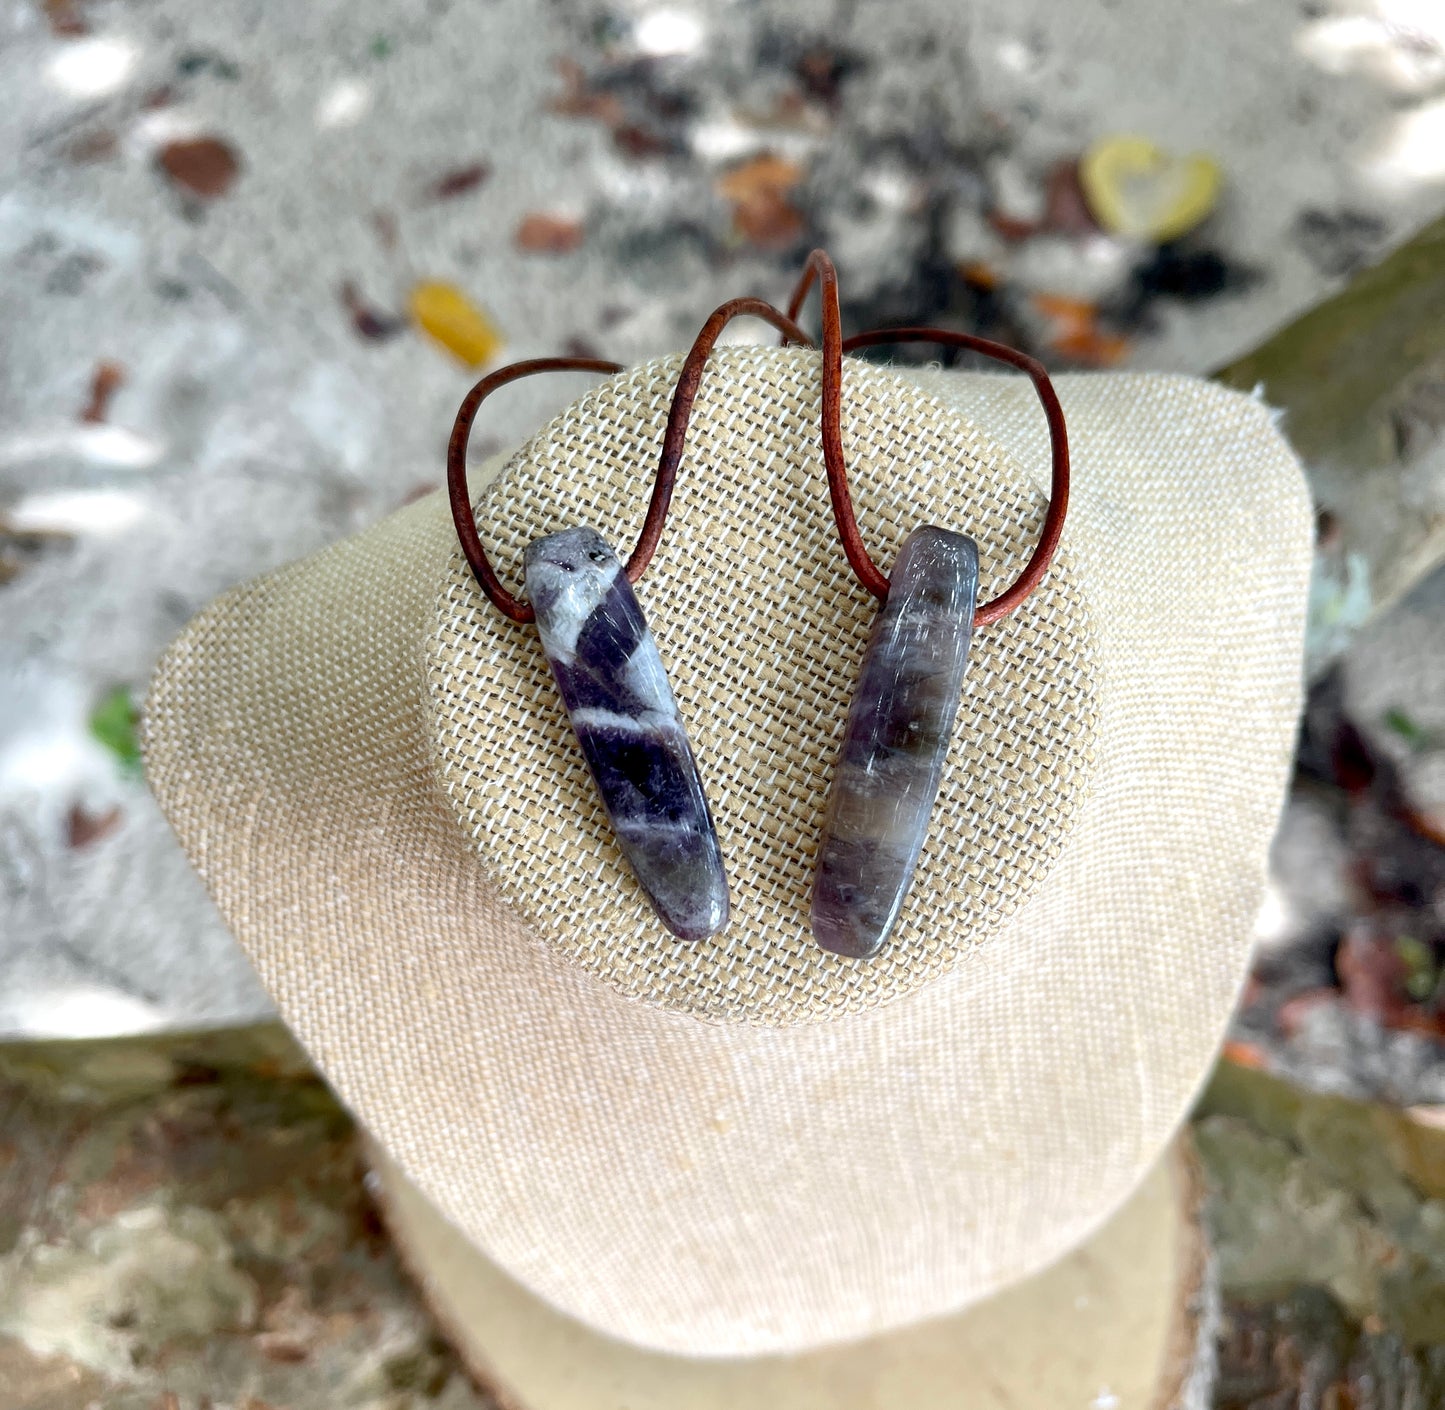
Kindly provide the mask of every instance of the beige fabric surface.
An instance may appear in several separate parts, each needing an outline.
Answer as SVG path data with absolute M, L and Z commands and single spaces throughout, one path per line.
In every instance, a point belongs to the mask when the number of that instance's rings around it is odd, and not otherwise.
M 854 580 L 836 538 L 817 449 L 820 393 L 816 356 L 737 347 L 718 354 L 702 381 L 666 537 L 640 591 L 702 766 L 728 867 L 734 914 L 725 937 L 699 946 L 678 943 L 656 919 L 622 859 L 568 724 L 534 631 L 520 629 L 491 608 L 458 550 L 446 575 L 427 663 L 442 780 L 499 896 L 560 953 L 629 995 L 698 1015 L 782 1024 L 859 1009 L 912 991 L 988 939 L 1055 861 L 1088 789 L 1098 702 L 1096 631 L 1068 549 L 1060 554 L 1046 584 L 1005 621 L 977 632 L 946 770 L 913 890 L 892 943 L 866 964 L 821 951 L 809 933 L 810 872 L 844 720 L 877 604 Z M 981 601 L 1010 584 L 1034 548 L 1048 501 L 973 423 L 878 367 L 846 364 L 843 431 L 857 507 L 876 560 L 889 566 L 907 533 L 924 522 L 971 532 L 981 546 Z M 571 523 L 591 523 L 626 554 L 645 507 L 681 359 L 671 357 L 609 379 L 537 434 L 481 496 L 476 509 L 485 545 L 513 583 L 528 540 Z
M 511 1410 L 941 1410 L 1206 1410 L 1211 1403 L 1213 1338 L 1219 1302 L 1198 1220 L 1198 1194 L 1192 1154 L 1176 1146 L 1152 1171 L 1123 1207 L 1083 1245 L 1045 1270 L 964 1312 L 844 1345 L 791 1354 L 740 1358 L 695 1358 L 648 1351 L 596 1333 L 534 1297 L 467 1243 L 379 1152 L 372 1152 L 383 1217 L 428 1304 L 472 1373 Z
M 961 1308 L 1027 1275 L 1084 1238 L 1124 1201 L 1162 1150 L 1211 1061 L 1244 970 L 1297 712 L 1311 517 L 1301 474 L 1262 405 L 1187 378 L 1125 375 L 1060 379 L 1077 465 L 1063 577 L 1076 585 L 1094 635 L 1086 796 L 1069 826 L 1030 833 L 1062 844 L 1051 865 L 1019 867 L 1033 888 L 980 945 L 964 936 L 912 993 L 825 1020 L 716 1022 L 636 997 L 502 897 L 503 856 L 529 840 L 502 833 L 477 844 L 455 815 L 458 786 L 443 786 L 437 687 L 438 605 L 455 586 L 454 535 L 439 496 L 421 502 L 354 539 L 221 598 L 186 630 L 160 668 L 148 712 L 148 770 L 158 797 L 241 942 L 318 1064 L 404 1172 L 491 1260 L 545 1301 L 614 1336 L 668 1351 L 726 1355 L 789 1351 L 872 1334 Z M 1021 380 L 923 374 L 917 379 L 958 416 L 966 410 L 1001 477 L 1038 484 L 1047 471 L 1042 419 Z M 726 400 L 762 368 L 809 359 L 809 353 L 726 353 L 709 394 Z M 728 490 L 692 476 L 678 494 L 706 502 Z M 785 574 L 788 538 L 758 545 Z M 888 381 L 878 378 L 876 417 L 890 417 Z M 721 535 L 699 538 L 701 556 L 727 550 Z M 682 694 L 690 717 L 700 706 L 696 680 Z M 801 631 L 821 605 L 797 602 Z M 640 596 L 662 622 L 648 576 Z

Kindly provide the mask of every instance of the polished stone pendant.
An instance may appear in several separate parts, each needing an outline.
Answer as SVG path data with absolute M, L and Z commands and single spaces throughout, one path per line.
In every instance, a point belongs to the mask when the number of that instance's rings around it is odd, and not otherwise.
M 654 640 L 619 560 L 601 535 L 589 527 L 573 527 L 536 540 L 525 549 L 525 584 L 541 640 L 571 723 L 622 850 L 663 924 L 682 940 L 700 940 L 721 931 L 729 918 L 729 896 L 721 849 L 696 762 Z
M 829 798 L 824 833 L 817 860 L 811 912 L 814 937 L 823 948 L 846 957 L 867 958 L 879 952 L 898 919 L 925 838 L 957 711 L 973 626 L 978 586 L 978 553 L 973 539 L 940 528 L 920 527 L 907 538 L 893 568 L 887 598 L 874 623 L 849 715 Z

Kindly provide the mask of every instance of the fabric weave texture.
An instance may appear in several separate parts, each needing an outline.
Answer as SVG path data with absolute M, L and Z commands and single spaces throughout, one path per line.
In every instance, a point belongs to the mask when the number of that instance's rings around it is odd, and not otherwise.
M 746 1355 L 816 1348 L 964 1308 L 1076 1247 L 1120 1206 L 1156 1162 L 1209 1068 L 1245 972 L 1297 721 L 1313 520 L 1301 472 L 1264 405 L 1179 375 L 1062 376 L 1076 469 L 1065 549 L 1043 592 L 1017 615 L 978 635 L 936 828 L 887 963 L 834 966 L 799 943 L 817 816 L 872 607 L 831 548 L 815 432 L 818 356 L 803 350 L 722 349 L 705 377 L 672 525 L 640 591 L 698 749 L 735 881 L 734 926 L 686 962 L 652 930 L 601 822 L 533 636 L 485 612 L 462 569 L 442 497 L 430 496 L 350 540 L 223 596 L 190 624 L 159 667 L 147 713 L 147 770 L 157 796 L 230 925 L 321 1070 L 408 1179 L 493 1262 L 546 1301 L 613 1337 L 681 1354 Z M 882 562 L 915 524 L 933 518 L 979 537 L 986 596 L 1029 548 L 1048 474 L 1046 429 L 1024 379 L 850 366 L 844 394 L 861 523 Z M 481 506 L 488 543 L 513 575 L 524 538 L 587 516 L 625 552 L 676 359 L 621 374 L 535 437 Z
M 459 549 L 448 566 L 429 649 L 428 675 L 442 784 L 500 897 L 564 956 L 629 996 L 708 1018 L 786 1024 L 859 1010 L 906 994 L 962 961 L 996 931 L 1053 863 L 1088 790 L 1098 693 L 1095 628 L 1068 549 L 1044 585 L 1016 614 L 976 635 L 949 759 L 911 899 L 890 944 L 866 965 L 831 954 L 814 944 L 808 914 L 814 862 L 847 713 L 878 604 L 853 578 L 834 533 L 821 457 L 817 356 L 736 347 L 718 354 L 704 375 L 662 547 L 638 589 L 702 767 L 732 885 L 732 920 L 725 934 L 697 948 L 673 940 L 655 917 L 620 855 L 532 632 L 502 619 L 480 591 Z M 1008 586 L 1033 550 L 1047 505 L 1043 495 L 964 417 L 880 368 L 846 364 L 843 430 L 856 506 L 877 561 L 890 566 L 907 534 L 923 523 L 959 527 L 980 542 L 984 599 Z M 480 495 L 475 509 L 487 551 L 515 577 L 528 540 L 571 523 L 591 524 L 625 556 L 647 500 L 681 359 L 668 357 L 606 380 L 536 435 Z

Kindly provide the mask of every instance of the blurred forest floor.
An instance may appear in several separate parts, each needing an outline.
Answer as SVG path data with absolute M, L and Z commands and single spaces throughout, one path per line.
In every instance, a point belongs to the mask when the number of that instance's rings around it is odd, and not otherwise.
M 0 1403 L 8 1410 L 156 1410 L 209 1405 L 463 1410 L 492 1404 L 450 1352 L 385 1236 L 357 1130 L 281 1027 L 273 1026 L 200 1035 L 0 1046 Z M 1309 1093 L 1225 1062 L 1202 1099 L 1191 1127 L 1207 1188 L 1205 1225 L 1225 1305 L 1217 1340 L 1217 1410 L 1425 1410 L 1445 1404 L 1445 1119 Z

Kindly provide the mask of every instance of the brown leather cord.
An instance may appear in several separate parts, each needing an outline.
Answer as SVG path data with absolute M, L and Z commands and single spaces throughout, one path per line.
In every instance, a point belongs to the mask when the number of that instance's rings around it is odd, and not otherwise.
M 847 559 L 861 585 L 879 599 L 886 599 L 890 582 L 869 556 L 859 531 L 848 485 L 841 433 L 842 355 L 858 348 L 896 342 L 930 341 L 967 349 L 1018 368 L 1029 375 L 1047 418 L 1051 447 L 1051 484 L 1049 505 L 1035 550 L 1013 585 L 976 611 L 975 624 L 982 627 L 997 621 L 1017 608 L 1037 587 L 1046 574 L 1061 538 L 1068 507 L 1070 462 L 1064 413 L 1046 369 L 1036 359 L 1008 346 L 954 330 L 926 327 L 869 330 L 843 339 L 836 269 L 824 250 L 812 251 L 788 307 L 788 317 L 795 320 L 815 280 L 819 283 L 822 308 L 823 379 L 822 396 L 822 441 L 834 521 Z
M 724 302 L 708 317 L 685 358 L 671 404 L 653 495 L 643 531 L 628 567 L 629 580 L 635 582 L 652 557 L 662 533 L 701 378 L 708 359 L 723 329 L 737 317 L 750 316 L 762 319 L 783 333 L 785 341 L 812 346 L 811 340 L 793 320 L 762 299 L 743 297 Z M 634 576 L 633 563 L 641 564 Z
M 616 373 L 624 370 L 621 364 L 599 359 L 568 357 L 555 357 L 525 360 L 510 364 L 476 382 L 463 400 L 454 423 L 447 454 L 447 484 L 450 506 L 460 546 L 482 589 L 499 612 L 517 623 L 532 623 L 535 619 L 533 608 L 510 593 L 497 577 L 480 539 L 470 501 L 467 481 L 466 454 L 474 418 L 482 402 L 494 391 L 511 382 L 533 374 L 554 371 L 590 371 Z
M 673 397 L 652 493 L 643 526 L 625 568 L 627 579 L 635 584 L 646 570 L 660 542 L 670 505 L 693 406 L 708 356 L 725 326 L 737 316 L 762 318 L 783 333 L 785 340 L 812 346 L 811 340 L 792 320 L 761 299 L 743 297 L 724 302 L 707 320 L 685 359 Z M 482 544 L 471 506 L 466 473 L 466 452 L 476 413 L 487 396 L 506 384 L 532 374 L 553 371 L 621 372 L 622 364 L 592 358 L 556 357 L 518 361 L 484 377 L 465 396 L 456 416 L 447 453 L 447 484 L 451 511 L 462 551 L 485 594 L 497 609 L 514 622 L 529 623 L 536 620 L 531 605 L 515 597 L 499 580 Z

